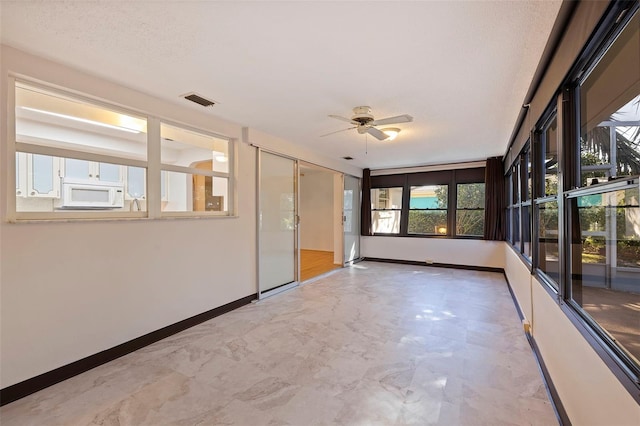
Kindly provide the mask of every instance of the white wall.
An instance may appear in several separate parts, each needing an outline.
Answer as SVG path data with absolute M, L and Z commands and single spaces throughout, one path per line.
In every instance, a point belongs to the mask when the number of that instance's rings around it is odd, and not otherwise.
M 441 263 L 502 268 L 504 267 L 504 246 L 502 242 L 462 239 L 399 237 L 367 236 L 369 237 L 361 237 L 361 255 L 365 257 L 415 261 L 424 261 L 428 260 L 435 263 Z
M 562 311 L 554 298 L 543 288 L 543 284 L 531 276 L 527 267 L 505 242 L 505 270 L 519 303 L 532 325 L 532 334 L 569 418 L 574 425 L 636 425 L 640 423 L 640 407 Z
M 529 270 L 524 264 L 517 254 L 509 246 L 509 244 L 505 243 L 505 267 L 511 287 L 516 297 L 521 310 L 525 318 L 531 322 L 533 317 L 531 291 L 531 274 Z
M 304 176 L 300 177 L 299 185 L 300 189 L 300 249 L 333 251 L 334 247 L 333 222 L 334 216 L 334 192 L 333 173 L 314 170 L 304 170 Z
M 63 222 L 38 222 L 11 224 L 5 221 L 8 184 L 3 185 L 0 192 L 3 219 L 0 223 L 1 365 L 0 387 L 8 386 L 106 349 L 178 321 L 255 293 L 255 148 L 238 142 L 238 218 Z M 7 99 L 7 73 L 12 72 L 65 87 L 142 111 L 236 138 L 241 138 L 241 127 L 196 111 L 188 110 L 3 46 L 2 55 L 2 100 Z M 2 181 L 6 184 L 8 165 L 7 149 L 9 137 L 6 130 L 2 135 Z M 6 129 L 6 105 L 2 102 L 2 128 Z
M 316 153 L 300 145 L 296 145 L 282 139 L 251 128 L 243 128 L 242 141 L 270 151 L 294 158 L 300 159 L 312 164 L 320 166 L 336 171 L 352 175 L 358 177 L 362 177 L 362 169 L 350 164 L 345 160 L 330 158 Z
M 220 119 L 193 106 L 168 102 L 6 46 L 0 46 L 0 100 L 0 166 L 1 179 L 0 194 L 0 387 L 6 387 L 114 346 L 189 317 L 256 293 L 256 148 L 241 142 L 243 130 L 239 125 Z M 135 111 L 236 139 L 237 153 L 235 175 L 237 181 L 236 216 L 228 218 L 132 220 L 7 222 L 8 196 L 14 193 L 8 174 L 11 159 L 7 154 L 13 128 L 7 121 L 8 74 L 67 89 Z M 329 167 L 340 167 L 339 162 L 328 160 L 305 151 L 299 158 Z M 278 147 L 285 151 L 297 153 L 295 145 L 278 139 Z M 258 143 L 275 138 L 259 132 L 253 139 Z M 361 175 L 361 169 L 346 167 L 351 174 Z

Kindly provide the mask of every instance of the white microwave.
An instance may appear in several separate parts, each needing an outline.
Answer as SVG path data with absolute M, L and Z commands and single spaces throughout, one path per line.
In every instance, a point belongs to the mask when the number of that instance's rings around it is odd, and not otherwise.
M 122 208 L 124 205 L 124 188 L 122 184 L 109 184 L 101 183 L 97 184 L 85 183 L 69 183 L 63 182 L 59 208 L 68 209 L 107 209 Z

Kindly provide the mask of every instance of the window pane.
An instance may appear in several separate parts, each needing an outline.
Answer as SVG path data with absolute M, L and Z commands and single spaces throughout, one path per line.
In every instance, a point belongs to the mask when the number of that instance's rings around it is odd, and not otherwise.
M 119 164 L 98 163 L 75 159 L 40 155 L 19 153 L 38 160 L 30 163 L 29 168 L 34 177 L 41 176 L 31 181 L 34 187 L 27 197 L 16 197 L 16 212 L 49 212 L 80 211 L 86 212 L 88 217 L 95 213 L 107 211 L 123 212 L 136 211 L 147 211 L 146 200 L 134 200 L 129 197 L 125 197 L 125 185 L 123 180 L 113 181 L 102 181 L 94 173 L 99 170 L 113 170 L 112 175 L 121 176 L 127 167 Z M 130 171 L 133 170 L 143 184 L 146 179 L 146 168 L 128 167 Z M 47 178 L 49 183 L 46 188 L 52 188 L 47 197 L 42 197 L 43 194 L 36 194 L 36 188 L 41 188 Z
M 530 259 L 532 254 L 531 249 L 531 232 L 530 228 L 531 224 L 531 217 L 532 205 L 522 205 L 522 232 L 523 248 L 523 252 L 524 256 Z
M 523 197 L 525 201 L 531 200 L 533 192 L 532 168 L 530 148 L 528 147 L 525 153 L 526 183 L 525 193 Z
M 576 222 L 572 228 L 573 236 L 571 247 L 571 274 L 572 278 L 571 297 L 577 303 L 638 362 L 640 358 L 640 342 L 637 337 L 640 333 L 640 286 L 640 196 L 638 188 L 632 188 L 579 197 L 571 202 L 572 220 Z
M 558 228 L 558 207 L 556 201 L 540 204 L 538 207 L 539 211 L 538 216 L 538 269 L 544 272 L 550 278 L 554 281 L 554 286 L 557 290 L 557 284 L 559 281 L 559 262 L 558 239 L 559 235 Z
M 520 181 L 519 176 L 519 167 L 517 164 L 512 168 L 511 181 L 511 204 L 515 204 L 519 203 L 520 199 L 519 183 Z
M 544 132 L 544 167 L 545 171 L 544 178 L 544 195 L 548 196 L 553 195 L 557 195 L 558 191 L 558 147 L 557 120 L 555 117 Z
M 513 208 L 508 208 L 507 210 L 506 219 L 507 239 L 509 242 L 513 243 L 513 233 L 511 225 L 512 221 Z
M 469 209 L 484 208 L 485 204 L 485 183 L 473 183 L 469 184 L 457 184 L 457 209 Z
M 129 166 L 131 167 L 127 167 L 127 195 L 132 198 L 137 199 L 144 198 L 146 193 L 145 188 L 145 169 L 137 167 L 133 167 Z
M 484 235 L 484 210 L 457 210 L 456 215 L 456 235 L 479 236 Z
M 119 112 L 65 95 L 16 82 L 15 94 L 16 98 L 16 135 L 17 141 L 45 146 L 113 156 L 130 159 L 147 160 L 147 149 L 146 120 Z
M 411 210 L 409 213 L 409 218 L 408 233 L 413 234 L 446 235 L 447 235 L 447 210 Z
M 223 212 L 227 210 L 228 179 L 215 177 L 168 171 L 166 174 L 167 190 L 166 201 L 162 201 L 162 211 L 167 212 Z
M 398 234 L 400 229 L 400 222 L 401 212 L 396 210 L 378 210 L 371 212 L 372 216 L 372 230 L 374 234 L 378 233 L 387 234 Z
M 448 204 L 448 185 L 427 185 L 427 186 L 411 187 L 410 205 L 409 209 L 446 209 Z
M 392 188 L 375 188 L 371 189 L 371 198 L 372 232 L 384 234 L 398 234 L 400 231 L 400 226 L 402 202 L 402 197 L 403 187 L 394 187 Z
M 456 189 L 456 203 L 457 207 L 456 216 L 456 235 L 477 236 L 482 236 L 484 233 L 484 221 L 485 187 L 485 183 L 469 183 L 467 184 L 457 184 Z M 462 210 L 464 209 L 479 209 L 477 210 Z
M 516 206 L 513 210 L 512 222 L 513 224 L 513 244 L 519 252 L 520 250 L 521 243 L 520 226 L 520 206 Z
M 639 82 L 640 70 L 640 14 L 637 13 L 580 86 L 580 104 L 581 182 L 583 186 L 605 180 L 610 176 L 640 175 L 640 86 Z
M 402 194 L 403 188 L 399 187 L 393 188 L 377 188 L 371 189 L 371 210 L 397 209 L 401 209 L 402 205 Z
M 161 123 L 161 162 L 164 164 L 228 173 L 229 149 L 229 141 L 209 135 Z

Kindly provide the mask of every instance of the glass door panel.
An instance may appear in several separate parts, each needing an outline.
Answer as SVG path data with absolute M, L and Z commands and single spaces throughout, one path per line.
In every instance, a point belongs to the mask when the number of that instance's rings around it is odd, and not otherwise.
M 259 201 L 258 224 L 259 251 L 258 256 L 259 282 L 259 298 L 265 297 L 265 293 L 274 291 L 296 282 L 297 248 L 297 238 L 296 165 L 295 160 L 260 151 L 259 156 Z
M 344 243 L 344 264 L 360 258 L 360 179 L 345 174 L 344 179 L 343 221 Z
M 90 171 L 90 162 L 88 161 L 68 158 L 65 161 L 65 178 L 79 179 L 84 180 L 88 180 L 91 174 Z
M 100 181 L 105 182 L 121 182 L 120 173 L 120 166 L 118 165 L 106 163 L 99 163 L 98 170 L 98 175 L 96 176 Z

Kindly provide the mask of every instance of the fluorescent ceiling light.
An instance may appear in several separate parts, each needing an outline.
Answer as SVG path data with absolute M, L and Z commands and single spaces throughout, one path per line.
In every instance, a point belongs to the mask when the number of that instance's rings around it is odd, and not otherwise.
M 90 124 L 102 127 L 124 131 L 126 132 L 138 134 L 141 133 L 140 131 L 123 127 L 113 125 L 92 120 L 85 119 L 73 116 L 66 115 L 38 109 L 23 106 L 22 109 L 38 113 L 55 117 L 62 118 L 83 123 Z

